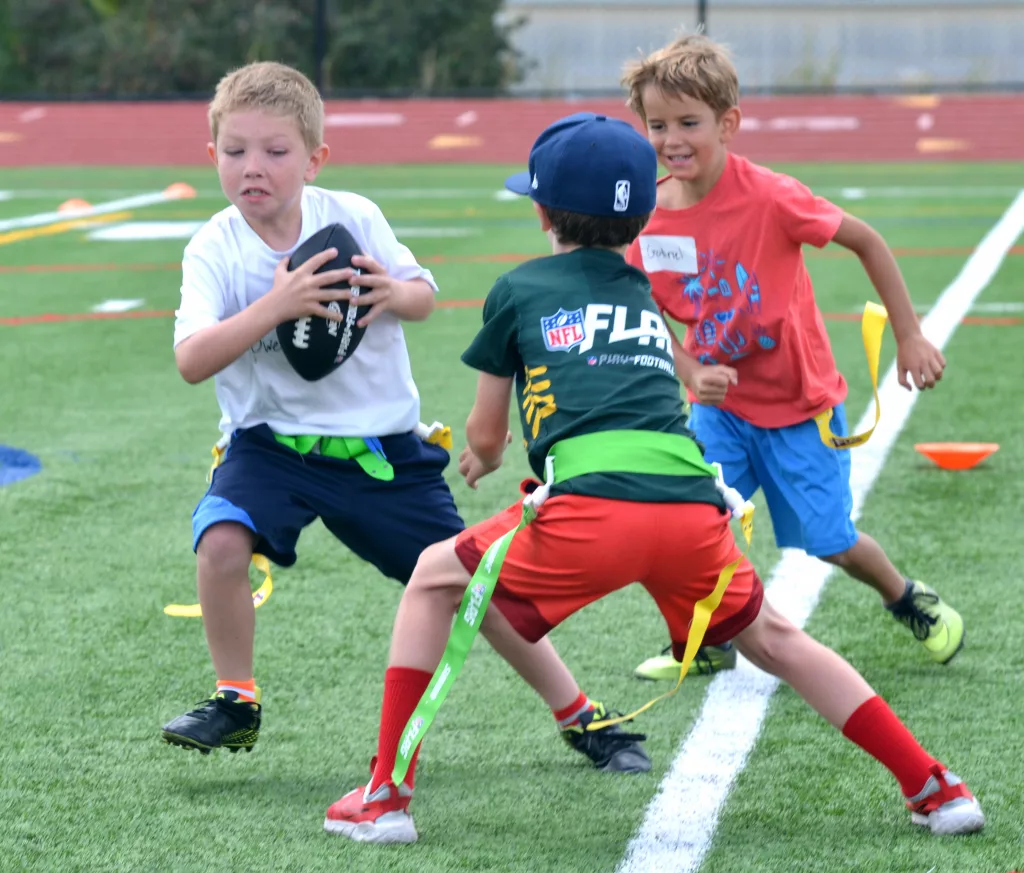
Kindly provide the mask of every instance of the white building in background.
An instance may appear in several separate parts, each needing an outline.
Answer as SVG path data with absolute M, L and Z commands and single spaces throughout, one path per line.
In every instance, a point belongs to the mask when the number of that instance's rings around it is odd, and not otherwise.
M 1024 0 L 711 0 L 707 0 L 708 34 L 730 45 L 745 88 L 826 87 L 943 87 L 1024 84 Z M 506 17 L 526 16 L 528 22 L 514 35 L 514 42 L 531 66 L 524 81 L 514 88 L 515 92 L 617 90 L 620 67 L 626 59 L 664 44 L 676 32 L 696 29 L 698 0 L 504 0 Z

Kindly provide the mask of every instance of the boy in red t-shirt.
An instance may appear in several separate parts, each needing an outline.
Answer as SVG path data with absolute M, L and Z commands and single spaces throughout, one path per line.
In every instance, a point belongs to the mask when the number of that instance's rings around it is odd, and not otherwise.
M 668 174 L 658 184 L 657 208 L 650 223 L 627 253 L 627 260 L 648 274 L 659 309 L 687 327 L 683 344 L 673 343 L 677 370 L 693 405 L 690 421 L 711 462 L 721 463 L 725 480 L 748 499 L 759 487 L 764 491 L 779 548 L 801 548 L 876 589 L 890 613 L 909 628 L 936 662 L 947 664 L 963 645 L 964 627 L 961 617 L 929 587 L 899 572 L 876 541 L 853 527 L 849 451 L 829 448 L 820 437 L 814 416 L 832 409 L 832 431 L 846 435 L 846 382 L 838 371 L 801 251 L 805 243 L 821 248 L 832 241 L 856 253 L 887 311 L 896 338 L 899 381 L 907 390 L 933 388 L 946 366 L 942 353 L 924 337 L 895 258 L 878 232 L 794 180 L 728 152 L 728 147 L 740 125 L 737 71 L 723 48 L 703 36 L 685 36 L 627 68 L 624 78 L 630 107 L 644 120 L 649 138 Z M 673 678 L 680 667 L 667 651 L 637 667 L 642 678 Z M 703 649 L 699 663 L 718 669 L 736 663 L 727 647 Z

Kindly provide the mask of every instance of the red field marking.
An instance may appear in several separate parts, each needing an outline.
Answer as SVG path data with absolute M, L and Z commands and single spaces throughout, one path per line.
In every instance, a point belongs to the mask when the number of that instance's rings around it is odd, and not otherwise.
M 1024 158 L 1024 140 L 1017 120 L 1024 116 L 1024 95 L 945 95 L 925 111 L 905 98 L 880 96 L 833 96 L 747 97 L 741 102 L 746 124 L 735 140 L 735 151 L 758 161 L 880 161 L 1019 160 Z M 486 99 L 328 101 L 326 139 L 335 162 L 348 164 L 525 162 L 534 137 L 550 122 L 576 111 L 592 111 L 628 120 L 640 127 L 620 98 L 574 100 Z M 30 103 L 0 103 L 0 164 L 7 166 L 82 165 L 147 166 L 206 165 L 208 132 L 204 102 Z M 930 116 L 927 138 L 923 138 L 917 123 L 924 112 Z M 34 120 L 27 124 L 20 116 L 31 109 Z
M 165 318 L 174 317 L 174 310 L 140 310 L 124 312 L 102 313 L 54 313 L 29 316 L 0 318 L 0 326 L 20 326 L 34 324 L 105 320 Z M 998 317 L 976 316 L 966 316 L 961 324 L 985 326 L 1013 326 L 1024 323 L 1024 318 L 1014 316 Z M 450 300 L 438 301 L 437 308 L 444 309 L 479 308 L 483 306 L 484 300 Z M 858 322 L 862 316 L 856 313 L 826 313 L 822 314 L 825 320 L 832 321 Z
M 35 274 L 81 272 L 112 272 L 125 271 L 138 272 L 161 271 L 178 271 L 182 268 L 179 262 L 147 263 L 125 264 L 114 263 L 96 264 L 64 264 L 0 265 L 0 274 Z M 474 263 L 521 263 L 538 255 L 505 253 L 501 254 L 466 255 L 438 255 L 426 256 L 419 259 L 422 264 Z M 933 248 L 893 248 L 893 253 L 898 257 L 968 256 L 975 250 L 970 247 L 937 247 Z M 808 253 L 810 258 L 853 257 L 853 253 L 840 249 L 812 250 Z M 1008 251 L 1009 256 L 1024 256 L 1024 245 L 1016 245 Z

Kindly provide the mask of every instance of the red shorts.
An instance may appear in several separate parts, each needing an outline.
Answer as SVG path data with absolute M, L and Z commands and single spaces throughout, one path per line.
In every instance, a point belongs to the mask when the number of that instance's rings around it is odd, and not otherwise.
M 681 658 L 697 602 L 711 593 L 723 568 L 741 556 L 725 514 L 709 504 L 643 503 L 564 494 L 545 501 L 537 518 L 516 534 L 508 550 L 492 600 L 523 638 L 534 642 L 584 606 L 634 582 L 645 586 L 667 622 L 676 658 Z M 704 644 L 723 644 L 748 626 L 760 612 L 764 588 L 752 565 L 745 558 L 737 569 L 718 608 L 714 611 Z M 520 522 L 522 502 L 458 534 L 455 551 L 468 572 L 473 573 L 489 545 Z

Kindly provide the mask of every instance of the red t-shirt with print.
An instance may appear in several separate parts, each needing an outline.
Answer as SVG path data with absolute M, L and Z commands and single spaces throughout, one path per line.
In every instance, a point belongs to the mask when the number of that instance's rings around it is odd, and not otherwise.
M 685 209 L 657 208 L 648 226 L 627 251 L 627 262 L 648 274 L 659 309 L 687 328 L 683 349 L 703 365 L 724 364 L 737 369 L 738 384 L 729 387 L 723 408 L 758 427 L 777 428 L 805 421 L 845 400 L 847 386 L 836 365 L 802 252 L 803 243 L 821 248 L 830 242 L 842 221 L 843 211 L 796 180 L 730 153 L 722 176 L 700 203 Z

